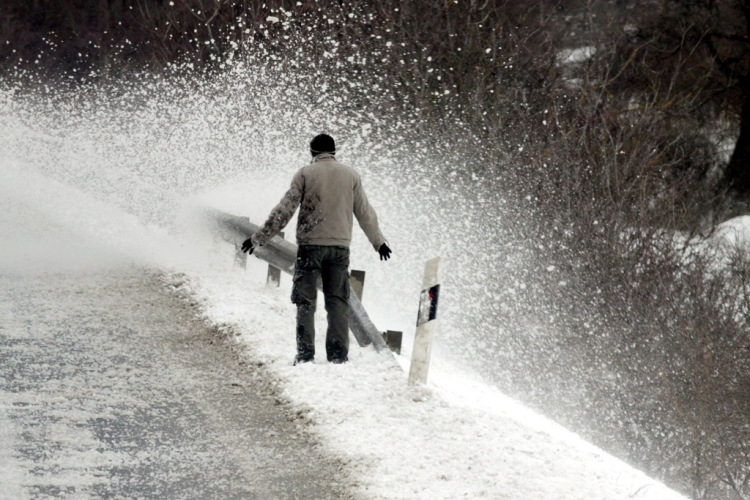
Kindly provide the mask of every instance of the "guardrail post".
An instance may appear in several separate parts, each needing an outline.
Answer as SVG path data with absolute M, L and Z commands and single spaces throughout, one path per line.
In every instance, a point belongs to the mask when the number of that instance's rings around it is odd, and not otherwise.
M 266 287 L 280 287 L 281 270 L 273 265 L 269 264 L 268 269 Z M 284 232 L 279 232 L 278 236 L 283 239 L 284 237 Z
M 390 349 L 397 354 L 401 354 L 402 339 L 403 335 L 401 331 L 393 331 L 389 330 L 382 334 L 384 339 Z
M 359 270 L 351 270 L 350 275 L 350 286 L 359 299 L 361 302 L 362 300 L 364 283 L 365 279 L 365 271 Z
M 362 301 L 364 283 L 366 274 L 364 270 L 351 270 L 350 275 L 350 287 L 360 301 Z M 386 344 L 391 350 L 397 354 L 400 354 L 402 342 L 402 332 L 389 330 L 382 334 Z
M 426 384 L 428 375 L 433 335 L 437 325 L 437 311 L 441 277 L 441 257 L 436 257 L 426 262 L 422 290 L 420 296 L 418 316 L 411 361 L 408 384 L 413 386 L 417 383 Z
M 354 293 L 361 303 L 363 292 L 364 283 L 365 277 L 365 271 L 359 270 L 351 270 L 349 278 L 350 288 Z M 353 335 L 355 333 L 352 331 Z

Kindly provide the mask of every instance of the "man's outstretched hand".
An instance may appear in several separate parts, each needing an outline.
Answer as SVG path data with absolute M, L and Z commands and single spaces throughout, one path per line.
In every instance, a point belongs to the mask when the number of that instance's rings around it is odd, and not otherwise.
M 252 238 L 247 238 L 243 243 L 241 248 L 242 252 L 246 252 L 249 256 L 253 253 L 254 249 Z
M 378 250 L 379 256 L 380 254 L 380 258 L 381 262 L 383 260 L 387 261 L 390 257 L 392 252 L 390 248 L 388 247 L 386 243 L 383 243 Z

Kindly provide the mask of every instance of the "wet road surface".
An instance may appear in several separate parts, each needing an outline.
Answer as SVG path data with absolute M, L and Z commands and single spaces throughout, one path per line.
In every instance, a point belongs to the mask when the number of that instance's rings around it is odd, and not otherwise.
M 133 270 L 83 275 L 0 276 L 0 498 L 15 499 L 31 498 L 292 499 L 349 498 L 345 469 L 336 460 L 325 456 L 308 426 L 280 396 L 278 385 L 257 361 L 228 335 L 206 325 L 198 318 L 190 297 L 171 292 L 157 272 Z

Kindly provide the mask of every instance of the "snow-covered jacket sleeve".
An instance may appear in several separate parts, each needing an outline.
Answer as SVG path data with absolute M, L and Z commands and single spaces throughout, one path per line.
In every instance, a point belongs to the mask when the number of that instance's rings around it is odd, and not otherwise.
M 361 180 L 358 175 L 354 187 L 354 202 L 353 207 L 355 216 L 360 226 L 375 249 L 378 250 L 382 244 L 386 241 L 379 228 L 378 220 L 376 212 L 369 203 L 362 185 Z
M 294 176 L 290 187 L 276 207 L 271 211 L 268 218 L 265 223 L 260 229 L 252 235 L 252 241 L 254 246 L 263 246 L 270 239 L 280 232 L 288 223 L 299 206 L 304 190 L 304 179 L 301 168 Z

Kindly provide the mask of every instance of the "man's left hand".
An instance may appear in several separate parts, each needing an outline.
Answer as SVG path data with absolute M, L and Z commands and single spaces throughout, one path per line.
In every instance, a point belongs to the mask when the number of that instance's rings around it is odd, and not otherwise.
M 254 246 L 252 240 L 252 238 L 247 238 L 243 243 L 241 249 L 242 252 L 244 252 L 248 253 L 248 256 L 252 254 L 254 250 Z
M 380 258 L 381 262 L 383 260 L 387 261 L 390 257 L 392 252 L 390 248 L 388 247 L 386 243 L 384 243 L 379 247 L 378 251 Z

